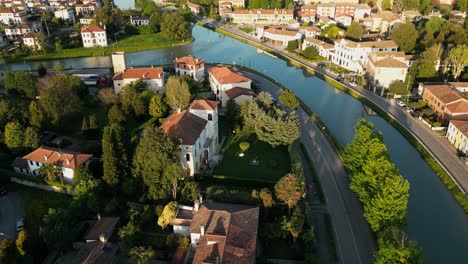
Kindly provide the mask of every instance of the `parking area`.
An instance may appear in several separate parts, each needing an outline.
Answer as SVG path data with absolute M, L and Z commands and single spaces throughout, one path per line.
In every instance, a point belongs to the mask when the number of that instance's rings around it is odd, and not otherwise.
M 0 241 L 7 238 L 12 240 L 16 240 L 17 236 L 16 225 L 16 221 L 19 219 L 23 219 L 25 214 L 24 203 L 22 199 L 18 193 L 12 192 L 0 197 L 0 233 L 3 233 L 5 235 L 0 235 Z

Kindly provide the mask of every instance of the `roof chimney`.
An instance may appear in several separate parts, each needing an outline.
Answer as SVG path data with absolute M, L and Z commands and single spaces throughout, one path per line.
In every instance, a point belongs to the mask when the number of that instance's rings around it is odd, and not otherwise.
M 107 239 L 104 234 L 101 234 L 99 237 L 100 242 L 105 243 L 107 242 Z
M 100 213 L 97 213 L 97 217 L 98 221 L 101 221 L 101 217 Z
M 70 165 L 70 161 L 68 157 L 66 160 L 67 165 Z
M 201 194 L 199 197 L 200 204 L 204 203 L 203 202 L 203 198 Z
M 46 160 L 47 162 L 48 158 L 47 155 L 44 155 L 44 160 Z
M 199 210 L 200 202 L 197 198 L 194 202 L 194 211 L 197 212 Z
M 200 228 L 200 232 L 201 236 L 205 235 L 205 229 L 203 225 L 201 225 Z

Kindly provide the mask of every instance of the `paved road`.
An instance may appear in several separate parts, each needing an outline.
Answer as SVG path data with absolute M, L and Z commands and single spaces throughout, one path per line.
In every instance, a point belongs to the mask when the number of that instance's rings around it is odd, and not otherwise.
M 387 100 L 372 92 L 359 87 L 347 86 L 351 89 L 368 99 L 385 111 L 394 119 L 404 127 L 426 148 L 445 170 L 463 193 L 468 194 L 468 168 L 457 156 L 451 148 L 447 145 L 447 141 L 440 139 L 420 121 L 412 117 L 401 108 L 391 101 Z M 222 28 L 242 38 L 248 39 L 259 44 L 261 44 L 282 54 L 282 55 L 316 71 L 332 78 L 336 78 L 335 74 L 318 67 L 316 65 L 292 56 L 283 50 L 266 43 L 262 43 L 257 39 L 249 35 L 233 26 L 222 27 Z
M 0 241 L 7 238 L 12 240 L 16 240 L 17 236 L 16 227 L 16 220 L 24 217 L 24 205 L 23 201 L 18 193 L 8 193 L 8 194 L 0 198 L 0 233 L 4 233 L 6 235 L 0 235 Z
M 316 171 L 321 183 L 327 205 L 328 212 L 331 215 L 336 237 L 338 257 L 341 263 L 349 264 L 360 263 L 372 263 L 375 247 L 369 226 L 363 217 L 363 210 L 356 196 L 349 188 L 349 181 L 348 176 L 335 149 L 324 135 L 302 108 L 297 111 L 302 131 L 300 138 L 310 156 L 313 160 Z M 266 91 L 273 95 L 273 97 L 278 98 L 280 92 L 280 88 L 268 80 L 247 72 L 245 74 Z

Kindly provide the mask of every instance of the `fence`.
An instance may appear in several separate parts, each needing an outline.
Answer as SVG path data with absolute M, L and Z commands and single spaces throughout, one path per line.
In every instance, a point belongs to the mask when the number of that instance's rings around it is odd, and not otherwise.
M 23 185 L 35 188 L 37 188 L 49 191 L 71 195 L 75 194 L 74 193 L 73 191 L 67 190 L 64 188 L 54 186 L 46 185 L 29 181 L 25 180 L 22 180 L 15 177 L 11 177 L 10 180 L 13 182 Z

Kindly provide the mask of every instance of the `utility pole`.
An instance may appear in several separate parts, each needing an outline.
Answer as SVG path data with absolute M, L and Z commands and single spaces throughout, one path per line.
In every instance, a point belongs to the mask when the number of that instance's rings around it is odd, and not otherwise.
M 44 19 L 45 24 L 46 26 L 48 37 L 50 37 L 50 34 L 49 29 L 47 23 L 47 19 Z

